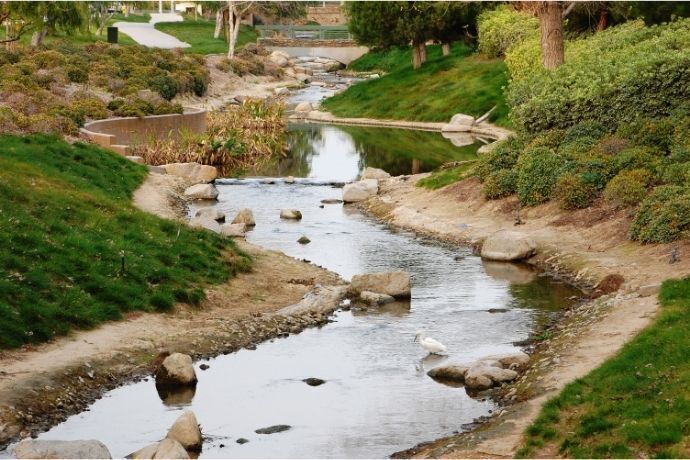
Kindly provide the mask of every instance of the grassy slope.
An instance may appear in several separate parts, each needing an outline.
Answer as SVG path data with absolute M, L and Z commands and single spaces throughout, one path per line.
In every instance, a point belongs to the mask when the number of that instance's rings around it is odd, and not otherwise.
M 186 19 L 182 22 L 159 23 L 155 25 L 156 29 L 174 36 L 179 39 L 193 46 L 185 49 L 186 52 L 204 54 L 223 54 L 228 52 L 228 43 L 222 38 L 214 39 L 213 36 L 216 22 L 200 18 L 198 20 L 190 19 Z M 257 39 L 257 32 L 251 27 L 246 25 L 242 25 L 238 36 L 237 49 L 239 49 L 246 44 L 251 42 L 255 43 Z
M 690 278 L 682 280 L 669 280 L 663 284 L 660 295 L 662 312 L 655 322 L 627 344 L 619 354 L 585 377 L 567 386 L 560 395 L 546 404 L 539 417 L 529 429 L 527 443 L 519 453 L 523 456 L 533 455 L 543 446 L 555 446 L 564 456 L 587 458 L 616 457 L 636 457 L 649 458 L 690 457 Z
M 24 137 L 4 135 L 0 137 L 0 247 L 4 248 L 0 253 L 0 348 L 15 347 L 25 343 L 45 341 L 56 335 L 64 334 L 74 327 L 90 327 L 105 321 L 120 318 L 123 312 L 135 310 L 168 310 L 176 300 L 197 304 L 203 297 L 202 287 L 209 283 L 220 283 L 248 265 L 248 259 L 240 254 L 232 242 L 209 232 L 192 230 L 179 223 L 158 218 L 137 210 L 131 203 L 132 193 L 146 177 L 146 169 L 112 153 L 84 144 L 70 145 L 54 137 L 39 135 Z M 122 271 L 122 255 L 126 267 Z
M 470 49 L 456 43 L 450 56 L 443 57 L 439 46 L 428 46 L 428 61 L 418 71 L 411 68 L 411 50 L 394 50 L 386 52 L 370 53 L 349 65 L 356 70 L 370 70 L 379 69 L 391 72 L 381 78 L 362 82 L 351 87 L 344 92 L 323 102 L 324 107 L 336 115 L 346 117 L 364 117 L 430 121 L 448 121 L 456 112 L 479 116 L 498 105 L 490 120 L 501 126 L 509 126 L 508 111 L 503 95 L 503 86 L 507 84 L 506 66 L 499 60 L 490 60 L 474 55 L 470 56 Z

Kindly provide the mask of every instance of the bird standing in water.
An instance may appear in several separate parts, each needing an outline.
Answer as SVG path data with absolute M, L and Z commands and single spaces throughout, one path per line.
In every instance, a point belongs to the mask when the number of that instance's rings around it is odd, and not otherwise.
M 430 354 L 441 354 L 446 352 L 446 346 L 434 339 L 426 336 L 424 332 L 418 331 L 415 337 L 414 342 L 419 342 L 422 347 Z

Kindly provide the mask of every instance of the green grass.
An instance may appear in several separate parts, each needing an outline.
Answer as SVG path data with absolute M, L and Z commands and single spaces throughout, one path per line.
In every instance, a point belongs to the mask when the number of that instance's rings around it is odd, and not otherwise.
M 183 41 L 188 43 L 192 46 L 184 49 L 185 52 L 203 54 L 226 54 L 228 51 L 228 44 L 222 37 L 217 39 L 213 38 L 215 26 L 215 21 L 208 20 L 201 18 L 197 20 L 186 18 L 184 22 L 157 23 L 155 26 L 156 29 L 169 34 Z M 257 39 L 258 35 L 254 28 L 246 25 L 241 25 L 237 43 L 237 49 L 240 49 L 248 43 L 255 43 Z
M 93 146 L 79 143 L 71 145 L 53 136 L 35 135 L 25 137 L 2 135 L 0 139 L 0 245 L 3 249 L 0 253 L 0 349 L 48 340 L 76 328 L 89 328 L 106 321 L 119 319 L 125 311 L 161 311 L 170 309 L 175 302 L 198 303 L 203 297 L 203 286 L 225 281 L 235 273 L 248 267 L 249 258 L 240 253 L 230 240 L 206 231 L 193 230 L 180 223 L 155 217 L 137 209 L 130 203 L 133 192 L 148 174 L 145 167 Z
M 469 48 L 456 43 L 450 56 L 443 57 L 439 46 L 428 46 L 428 60 L 419 70 L 413 70 L 411 64 L 411 51 L 395 49 L 387 52 L 369 53 L 350 65 L 352 69 L 369 70 L 380 68 L 391 72 L 378 79 L 364 81 L 353 86 L 344 92 L 324 101 L 323 106 L 337 116 L 346 117 L 364 117 L 438 122 L 447 121 L 456 113 L 464 113 L 479 117 L 496 105 L 497 107 L 489 120 L 501 126 L 510 126 L 507 107 L 503 95 L 503 88 L 507 83 L 506 65 L 500 60 L 491 60 L 472 54 Z
M 433 190 L 441 188 L 459 181 L 469 176 L 467 173 L 475 163 L 466 163 L 455 167 L 441 170 L 433 172 L 431 175 L 422 179 L 417 182 L 417 186 Z
M 682 280 L 669 280 L 664 283 L 659 296 L 662 310 L 657 320 L 626 345 L 621 352 L 585 377 L 570 384 L 560 394 L 545 405 L 539 417 L 528 429 L 526 443 L 518 453 L 522 457 L 538 455 L 537 450 L 544 446 L 556 448 L 562 456 L 582 458 L 625 457 L 690 458 L 690 277 Z
M 146 23 L 150 22 L 151 18 L 150 13 L 138 14 L 129 14 L 129 16 L 125 16 L 124 14 L 120 13 L 115 13 L 108 21 L 108 25 L 111 25 L 117 22 L 127 22 L 142 23 Z

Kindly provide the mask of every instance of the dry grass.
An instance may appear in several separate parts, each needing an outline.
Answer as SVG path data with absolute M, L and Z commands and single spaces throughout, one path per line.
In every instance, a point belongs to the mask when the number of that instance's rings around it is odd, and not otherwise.
M 208 116 L 208 126 L 206 132 L 202 134 L 183 133 L 176 138 L 172 136 L 166 139 L 152 138 L 141 144 L 134 146 L 134 154 L 142 156 L 147 164 L 157 165 L 175 162 L 195 162 L 208 165 L 219 166 L 225 169 L 243 169 L 256 166 L 276 155 L 285 155 L 287 147 L 286 140 L 287 123 L 284 118 L 284 105 L 257 100 L 247 100 L 239 106 L 229 106 L 223 111 L 211 112 Z

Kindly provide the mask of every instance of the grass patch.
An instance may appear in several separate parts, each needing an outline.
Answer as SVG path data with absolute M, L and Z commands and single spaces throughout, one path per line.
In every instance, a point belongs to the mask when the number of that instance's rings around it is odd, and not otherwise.
M 176 301 L 199 303 L 203 297 L 200 289 L 209 284 L 220 283 L 249 266 L 249 258 L 240 252 L 230 240 L 209 232 L 190 229 L 183 224 L 153 216 L 138 210 L 131 203 L 132 193 L 148 174 L 145 167 L 93 146 L 78 143 L 70 145 L 56 137 L 41 135 L 23 137 L 3 135 L 0 140 L 0 244 L 4 249 L 0 254 L 0 348 L 9 348 L 48 340 L 67 333 L 73 328 L 89 328 L 105 321 L 120 319 L 125 311 L 158 311 L 170 309 Z
M 150 13 L 136 14 L 130 13 L 129 16 L 126 16 L 122 13 L 115 13 L 108 21 L 109 26 L 117 22 L 127 22 L 142 23 L 146 23 L 150 22 L 151 18 Z
M 394 49 L 387 52 L 369 53 L 350 65 L 352 69 L 363 70 L 383 69 L 391 72 L 378 79 L 364 81 L 335 96 L 324 101 L 324 107 L 336 115 L 343 117 L 364 117 L 437 122 L 448 121 L 455 113 L 464 113 L 479 117 L 496 105 L 497 107 L 489 120 L 501 126 L 510 126 L 508 111 L 503 95 L 503 88 L 507 83 L 506 65 L 500 59 L 488 59 L 472 54 L 469 48 L 456 43 L 449 56 L 443 57 L 439 45 L 428 46 L 428 61 L 418 70 L 412 70 L 410 49 Z
M 429 176 L 419 180 L 416 185 L 428 189 L 435 190 L 459 181 L 467 177 L 467 173 L 475 163 L 466 163 L 455 167 L 436 171 Z
M 560 454 L 569 457 L 599 458 L 644 457 L 669 458 L 690 457 L 690 303 L 690 277 L 682 280 L 668 280 L 663 284 L 660 294 L 662 310 L 658 319 L 624 347 L 619 354 L 585 377 L 570 384 L 560 394 L 545 405 L 536 421 L 527 429 L 527 441 L 519 452 L 520 457 L 538 455 L 537 451 L 542 444 L 558 448 Z
M 192 46 L 183 50 L 188 53 L 209 54 L 227 54 L 229 45 L 223 38 L 213 38 L 215 27 L 215 21 L 200 18 L 196 20 L 187 18 L 182 22 L 157 23 L 155 26 L 156 29 L 169 34 L 191 45 Z M 236 48 L 238 50 L 248 43 L 256 43 L 258 35 L 254 28 L 244 24 L 241 25 Z

